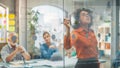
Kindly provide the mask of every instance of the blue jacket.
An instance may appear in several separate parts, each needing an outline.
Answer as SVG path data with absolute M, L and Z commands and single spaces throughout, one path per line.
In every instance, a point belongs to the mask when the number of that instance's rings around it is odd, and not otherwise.
M 53 53 L 57 52 L 57 49 L 55 48 L 49 48 L 47 44 L 45 43 L 40 46 L 41 58 L 44 59 L 50 59 L 53 54 Z M 52 42 L 51 45 L 54 45 Z

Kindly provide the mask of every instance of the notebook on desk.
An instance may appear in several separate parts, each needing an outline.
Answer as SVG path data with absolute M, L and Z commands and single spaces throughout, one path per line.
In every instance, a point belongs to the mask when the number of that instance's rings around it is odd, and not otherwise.
M 9 64 L 16 65 L 21 65 L 25 63 L 22 61 L 15 61 L 13 62 L 9 62 Z M 26 65 L 27 64 L 37 63 L 37 61 L 25 61 Z
M 15 61 L 13 62 L 9 62 L 9 68 L 24 68 L 22 67 L 31 68 L 33 67 L 28 64 L 38 63 L 35 61 L 25 61 L 25 63 L 22 61 Z

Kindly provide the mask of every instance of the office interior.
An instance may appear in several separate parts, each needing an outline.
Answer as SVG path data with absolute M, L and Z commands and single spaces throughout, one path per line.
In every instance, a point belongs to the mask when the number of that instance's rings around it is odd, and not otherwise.
M 44 31 L 48 31 L 50 34 L 52 38 L 52 41 L 55 42 L 61 54 L 63 59 L 62 61 L 61 68 L 74 68 L 76 61 L 75 59 L 76 55 L 72 56 L 65 54 L 75 49 L 73 48 L 69 50 L 64 50 L 63 46 L 64 43 L 63 38 L 64 40 L 65 28 L 63 23 L 63 19 L 65 18 L 69 18 L 71 20 L 71 24 L 74 20 L 73 16 L 73 12 L 77 9 L 82 8 L 88 8 L 93 11 L 93 22 L 92 29 L 94 30 L 98 43 L 99 59 L 104 61 L 100 63 L 100 68 L 115 68 L 119 68 L 120 66 L 114 67 L 113 67 L 113 63 L 116 62 L 120 62 L 119 60 L 115 60 L 120 49 L 120 36 L 119 38 L 120 32 L 120 23 L 119 19 L 120 5 L 120 0 L 0 0 L 0 51 L 7 43 L 7 39 L 9 32 L 15 32 L 18 34 L 19 38 L 19 44 L 25 47 L 25 48 L 29 53 L 31 56 L 31 60 L 36 59 L 37 59 L 38 56 L 40 56 L 40 45 L 44 43 L 45 42 L 42 36 Z M 45 66 L 41 67 L 39 66 L 35 68 L 46 68 Z M 35 67 L 35 64 L 33 64 L 33 68 Z M 41 62 L 39 61 L 40 62 L 38 65 L 41 63 L 42 65 L 42 60 Z M 57 64 L 55 68 L 59 68 L 57 66 Z M 71 61 L 71 58 L 74 58 L 74 60 L 72 59 Z M 1 62 L 2 62 L 2 58 L 0 61 Z M 48 64 L 50 63 L 45 62 Z M 52 64 L 53 66 L 55 65 L 53 64 Z M 48 66 L 47 66 L 48 68 L 50 67 Z M 69 63 L 68 65 L 66 64 Z

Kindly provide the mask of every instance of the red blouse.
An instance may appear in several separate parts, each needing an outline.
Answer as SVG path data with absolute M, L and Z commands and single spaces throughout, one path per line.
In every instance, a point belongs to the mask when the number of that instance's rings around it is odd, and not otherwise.
M 76 48 L 77 58 L 82 59 L 97 58 L 98 56 L 97 44 L 97 40 L 94 33 L 92 29 L 89 30 L 89 32 L 87 32 L 82 28 L 78 28 L 80 29 L 73 30 L 73 31 L 70 35 L 70 37 L 65 36 L 64 39 L 64 48 L 67 49 L 71 48 L 72 46 L 72 45 Z

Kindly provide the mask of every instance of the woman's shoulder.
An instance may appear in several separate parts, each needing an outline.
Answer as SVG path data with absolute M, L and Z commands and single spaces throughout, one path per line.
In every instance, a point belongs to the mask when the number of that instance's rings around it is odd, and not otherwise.
M 90 28 L 89 30 L 90 32 L 94 32 L 94 30 Z

